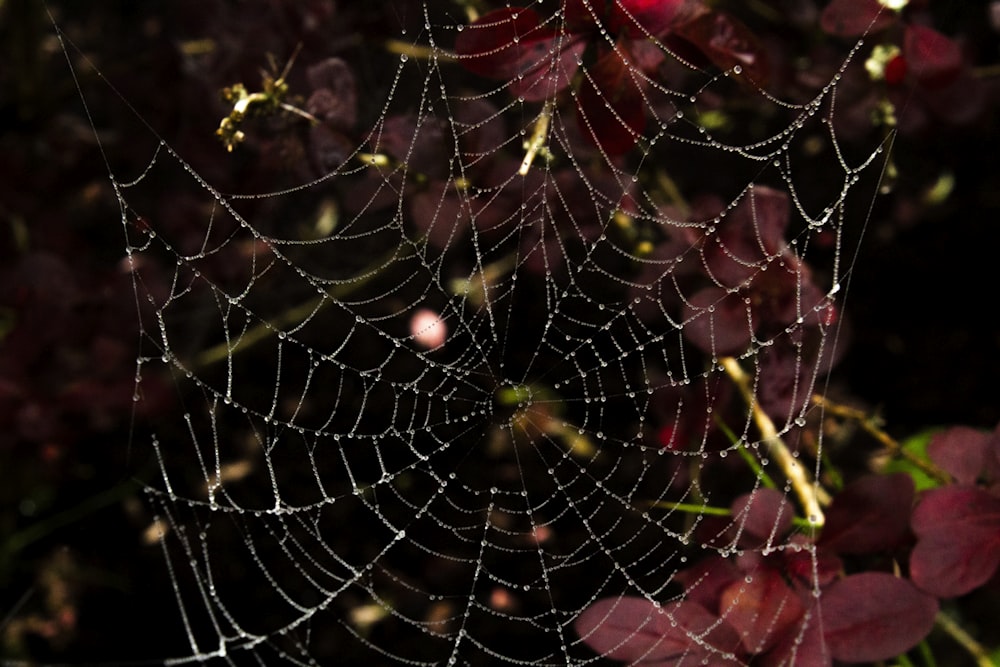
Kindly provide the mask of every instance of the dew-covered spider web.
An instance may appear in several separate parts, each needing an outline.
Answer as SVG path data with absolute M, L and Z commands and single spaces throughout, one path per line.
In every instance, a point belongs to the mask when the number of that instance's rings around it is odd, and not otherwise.
M 109 88 L 90 104 L 120 207 L 126 266 L 134 282 L 139 330 L 135 401 L 174 403 L 171 415 L 137 427 L 131 448 L 155 452 L 156 472 L 145 479 L 166 568 L 148 577 L 169 577 L 179 653 L 152 658 L 182 663 L 274 664 L 555 665 L 620 661 L 653 664 L 746 664 L 770 650 L 773 664 L 796 664 L 796 647 L 815 638 L 823 616 L 803 607 L 782 647 L 769 639 L 767 628 L 788 629 L 791 599 L 742 604 L 774 569 L 739 570 L 743 583 L 718 599 L 721 564 L 783 557 L 785 580 L 818 594 L 822 570 L 810 537 L 824 519 L 822 415 L 813 402 L 835 361 L 849 267 L 865 209 L 883 163 L 878 142 L 847 146 L 837 132 L 839 80 L 855 56 L 848 44 L 829 66 L 802 64 L 778 95 L 752 18 L 689 2 L 659 16 L 642 2 L 534 2 L 527 6 L 424 0 L 417 2 L 306 3 L 296 9 L 232 8 L 202 2 L 214 31 L 177 46 L 187 78 L 108 137 L 99 110 L 127 104 Z M 193 95 L 205 111 L 185 126 L 163 110 Z M 67 44 L 78 76 L 114 80 L 113 68 L 99 62 L 96 76 Z

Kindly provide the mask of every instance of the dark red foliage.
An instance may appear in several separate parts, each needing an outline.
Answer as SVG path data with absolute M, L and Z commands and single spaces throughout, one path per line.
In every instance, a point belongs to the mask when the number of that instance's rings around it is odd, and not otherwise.
M 956 42 L 931 28 L 917 24 L 907 25 L 904 35 L 903 54 L 908 68 L 922 85 L 934 87 L 945 85 L 958 76 L 963 65 L 961 50 Z
M 959 426 L 950 428 L 935 435 L 928 444 L 927 453 L 931 460 L 954 477 L 959 484 L 973 485 L 980 481 L 988 485 L 995 491 L 1000 491 L 1000 426 L 992 432 Z
M 103 433 L 123 424 L 134 408 L 136 417 L 157 416 L 170 405 L 169 391 L 159 377 L 151 377 L 138 388 L 135 383 L 131 287 L 125 274 L 88 275 L 59 256 L 44 251 L 24 254 L 0 270 L 0 308 L 8 313 L 13 323 L 3 334 L 0 349 L 0 449 L 29 444 L 27 451 L 48 447 L 58 451 L 94 432 Z M 133 402 L 135 392 L 140 391 L 141 402 Z
M 678 623 L 668 623 L 651 602 L 640 598 L 606 598 L 587 608 L 574 625 L 577 632 L 592 649 L 611 658 L 635 664 L 687 664 L 667 661 L 711 657 L 711 664 L 729 664 L 717 653 L 732 653 L 738 656 L 757 656 L 762 664 L 831 665 L 833 660 L 856 663 L 888 659 L 910 650 L 930 632 L 939 607 L 936 598 L 916 588 L 911 582 L 880 571 L 849 575 L 824 587 L 817 602 L 809 588 L 789 585 L 779 571 L 765 567 L 734 577 L 720 591 L 711 608 L 694 601 L 695 595 L 665 608 Z M 703 569 L 699 570 L 698 581 L 712 581 L 713 575 Z M 739 649 L 731 643 L 734 636 L 739 638 Z M 705 637 L 699 634 L 710 627 L 714 628 Z
M 877 0 L 832 0 L 824 9 L 821 16 L 820 23 L 823 30 L 834 35 L 851 38 L 860 36 L 867 33 L 882 30 L 893 24 L 897 19 L 896 13 L 888 9 Z
M 720 219 L 718 231 L 704 236 L 702 251 L 705 272 L 712 284 L 695 293 L 684 305 L 685 336 L 700 349 L 716 355 L 736 354 L 745 350 L 756 333 L 768 338 L 794 322 L 807 326 L 829 326 L 835 321 L 836 311 L 823 292 L 813 283 L 811 271 L 790 249 L 784 238 L 789 221 L 789 201 L 786 193 L 764 186 L 754 186 L 732 211 Z
M 913 512 L 911 526 L 918 540 L 910 557 L 910 571 L 915 584 L 938 597 L 953 597 L 967 593 L 989 581 L 1000 566 L 1000 429 L 990 432 L 963 427 L 954 427 L 935 435 L 928 446 L 928 456 L 956 479 L 957 484 L 927 491 Z
M 763 488 L 739 497 L 731 504 L 731 510 L 741 529 L 740 545 L 750 547 L 775 543 L 791 529 L 794 515 L 794 508 L 784 495 L 775 489 Z
M 804 408 L 817 377 L 827 372 L 837 359 L 837 348 L 823 344 L 823 332 L 838 321 L 838 309 L 833 300 L 814 281 L 811 269 L 784 239 L 789 223 L 790 202 L 785 192 L 756 184 L 745 192 L 741 200 L 726 214 L 715 213 L 715 225 L 690 242 L 701 251 L 700 272 L 704 279 L 689 281 L 691 296 L 682 297 L 680 308 L 684 337 L 700 350 L 715 357 L 740 354 L 752 346 L 758 350 L 759 378 L 756 391 L 761 405 L 776 421 L 793 422 Z M 716 203 L 716 212 L 724 206 Z
M 940 597 L 953 597 L 967 593 L 988 581 L 1000 565 L 1000 498 L 982 489 L 960 485 L 928 491 L 913 512 L 912 528 L 918 539 L 910 558 L 910 572 L 913 579 L 922 589 Z
M 762 45 L 748 28 L 731 16 L 720 12 L 702 11 L 693 19 L 678 26 L 677 34 L 695 46 L 715 65 L 725 70 L 740 67 L 741 75 L 757 86 L 763 87 L 767 84 L 769 75 L 768 69 L 769 65 Z
M 508 80 L 508 88 L 512 94 L 529 101 L 545 100 L 570 85 L 586 45 L 584 35 L 561 32 L 551 19 L 547 23 L 539 13 L 532 9 L 521 7 L 508 7 L 490 12 L 463 30 L 456 39 L 455 48 L 466 68 L 479 75 Z
M 644 96 L 649 77 L 655 79 L 664 57 L 662 51 L 647 49 L 648 39 L 676 36 L 694 47 L 712 63 L 724 69 L 742 66 L 749 80 L 761 85 L 766 81 L 767 66 L 762 47 L 748 29 L 732 17 L 710 9 L 698 0 L 622 0 L 608 4 L 586 0 L 563 0 L 561 16 L 547 17 L 528 7 L 508 7 L 492 11 L 464 29 L 456 39 L 455 50 L 466 68 L 479 75 L 507 81 L 508 91 L 527 102 L 550 100 L 572 85 L 580 69 L 576 107 L 581 133 L 610 155 L 621 155 L 634 146 L 645 128 L 647 102 Z
M 845 499 L 837 498 L 830 514 L 834 536 L 813 547 L 805 537 L 783 538 L 791 526 L 792 506 L 780 492 L 763 488 L 738 498 L 732 505 L 733 523 L 726 536 L 743 550 L 734 561 L 714 555 L 677 574 L 674 580 L 686 589 L 683 604 L 699 611 L 699 618 L 718 617 L 716 629 L 732 629 L 740 639 L 739 649 L 719 642 L 721 632 L 708 644 L 712 650 L 732 651 L 738 658 L 766 665 L 832 665 L 833 661 L 868 662 L 891 658 L 910 649 L 931 631 L 938 608 L 936 597 L 918 589 L 911 581 L 883 572 L 866 572 L 844 576 L 843 565 L 832 549 L 855 553 L 890 548 L 904 531 L 914 487 L 907 477 L 900 475 L 884 478 L 866 478 L 844 490 Z M 693 623 L 686 630 L 656 623 L 652 602 L 634 598 L 608 599 L 599 601 L 585 611 L 575 628 L 589 646 L 618 660 L 654 661 L 684 655 L 682 648 L 696 655 L 706 648 Z M 873 522 L 870 534 L 861 527 L 849 528 L 852 510 L 862 507 L 867 497 L 877 507 L 852 514 L 854 523 Z M 817 585 L 821 595 L 813 596 Z M 883 530 L 885 537 L 873 536 Z
M 307 70 L 307 75 L 313 90 L 307 103 L 306 110 L 318 119 L 325 122 L 335 129 L 345 131 L 351 130 L 357 121 L 357 94 L 354 76 L 349 66 L 341 58 L 331 57 L 312 66 Z
M 634 146 L 645 126 L 645 104 L 642 91 L 633 71 L 634 66 L 627 58 L 615 51 L 609 51 L 602 55 L 581 81 L 578 96 L 578 119 L 585 135 L 607 152 L 613 155 L 624 153 Z
M 911 582 L 886 573 L 868 572 L 850 576 L 834 583 L 823 592 L 821 603 L 823 632 L 831 654 L 835 659 L 847 662 L 867 662 L 889 659 L 910 649 L 931 631 L 938 609 L 938 602 L 934 597 L 918 590 Z
M 750 654 L 758 654 L 766 652 L 775 646 L 802 615 L 804 607 L 799 595 L 788 586 L 780 573 L 771 569 L 763 569 L 745 580 L 738 580 L 729 585 L 720 596 L 719 606 L 727 623 L 736 629 L 740 636 L 743 649 Z
M 723 656 L 738 646 L 739 640 L 735 630 L 696 602 L 686 601 L 660 606 L 643 597 L 603 598 L 587 608 L 574 622 L 574 630 L 595 651 L 604 656 L 632 664 L 669 666 L 700 665 L 704 659 L 715 665 L 737 665 L 738 661 Z M 701 642 L 692 641 L 693 636 L 701 637 Z
M 819 546 L 846 554 L 863 554 L 892 550 L 906 538 L 909 528 L 909 518 L 914 498 L 914 483 L 909 475 L 900 473 L 892 475 L 868 475 L 850 484 L 837 494 L 826 516 L 826 520 Z
M 905 132 L 914 132 L 928 125 L 930 115 L 954 124 L 966 123 L 980 114 L 984 103 L 984 89 L 978 78 L 972 75 L 958 42 L 930 27 L 930 17 L 919 9 L 911 11 L 915 2 L 900 12 L 887 9 L 877 0 L 834 0 L 824 9 L 820 26 L 828 33 L 852 39 L 866 34 L 887 31 L 886 41 L 901 51 L 884 63 L 881 77 L 889 87 L 888 96 L 896 110 L 898 127 Z M 887 30 L 899 24 L 902 30 Z

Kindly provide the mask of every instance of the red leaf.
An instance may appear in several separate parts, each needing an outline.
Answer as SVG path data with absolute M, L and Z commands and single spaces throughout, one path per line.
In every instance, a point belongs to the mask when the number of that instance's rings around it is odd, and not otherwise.
M 914 497 L 914 487 L 912 478 L 902 472 L 892 475 L 870 475 L 853 482 L 836 495 L 827 515 L 826 523 L 818 545 L 845 554 L 862 554 L 891 550 L 906 536 L 909 526 L 909 517 Z
M 927 453 L 931 460 L 953 476 L 961 484 L 971 485 L 975 484 L 993 447 L 996 434 L 967 427 L 960 426 L 950 428 L 934 435 L 927 446 Z
M 557 56 L 554 47 L 543 48 L 543 44 L 539 43 L 532 54 L 523 58 L 523 62 L 528 66 L 520 73 L 508 82 L 508 89 L 512 95 L 521 97 L 526 101 L 539 101 L 551 99 L 560 91 L 570 86 L 574 75 L 579 68 L 579 63 L 587 44 L 582 36 L 566 36 L 561 44 Z
M 784 236 L 789 220 L 789 200 L 785 192 L 756 184 L 743 198 L 734 210 L 722 218 L 716 237 L 708 237 L 704 251 L 706 267 L 712 278 L 727 286 L 737 287 L 759 272 L 766 259 L 781 254 L 786 247 Z
M 623 30 L 631 38 L 640 38 L 665 34 L 680 18 L 691 11 L 686 6 L 702 4 L 699 0 L 616 0 L 611 7 L 610 27 L 615 34 Z
M 868 33 L 882 30 L 893 24 L 898 18 L 896 13 L 888 9 L 877 0 L 833 0 L 825 7 L 821 16 L 820 25 L 825 32 L 842 37 L 858 37 Z
M 771 569 L 763 569 L 753 574 L 749 582 L 740 580 L 732 584 L 723 591 L 720 601 L 720 612 L 723 618 L 739 632 L 743 646 L 748 653 L 755 654 L 767 651 L 782 639 L 786 630 L 800 618 L 804 610 L 797 594 L 788 587 L 781 575 Z
M 331 57 L 312 66 L 307 71 L 307 76 L 314 90 L 307 103 L 308 112 L 338 129 L 346 130 L 352 128 L 356 121 L 357 113 L 357 93 L 355 81 L 350 67 L 340 58 Z
M 910 574 L 914 582 L 923 589 L 940 597 L 953 597 L 969 592 L 989 580 L 1000 566 L 1000 499 L 976 487 L 954 486 L 928 491 L 913 513 L 911 523 L 918 540 L 910 558 Z
M 832 655 L 835 659 L 847 662 L 869 662 L 888 659 L 907 651 L 921 641 L 932 629 L 939 604 L 934 597 L 919 590 L 909 581 L 885 573 L 867 572 L 847 577 L 833 584 L 823 592 L 821 603 L 823 630 Z
M 428 242 L 437 249 L 445 249 L 464 233 L 471 221 L 471 212 L 470 203 L 458 193 L 452 182 L 434 181 L 423 190 L 413 195 L 410 201 L 410 208 L 414 223 L 418 230 L 427 236 Z
M 462 65 L 471 71 L 484 76 L 503 78 L 514 76 L 522 69 L 522 60 L 530 57 L 539 41 L 547 48 L 556 36 L 555 31 L 543 25 L 539 14 L 530 8 L 510 7 L 489 12 L 460 32 L 455 41 L 455 49 Z
M 598 20 L 603 17 L 606 9 L 604 0 L 563 0 L 563 11 L 567 24 L 572 31 L 587 31 L 595 28 L 599 25 Z
M 699 604 L 687 600 L 658 608 L 646 598 L 626 597 L 600 599 L 585 610 L 574 622 L 575 631 L 591 649 L 606 658 L 645 665 L 689 665 L 700 664 L 702 659 L 712 657 L 712 664 L 736 664 L 735 660 L 725 661 L 717 651 L 729 652 L 737 645 L 738 639 L 734 631 Z
M 786 632 L 780 642 L 760 660 L 761 667 L 831 667 L 832 659 L 822 631 L 822 624 L 814 609 L 807 615 L 803 615 L 802 619 Z
M 735 520 L 741 524 L 744 537 L 739 541 L 742 546 L 755 547 L 776 542 L 791 529 L 795 509 L 782 493 L 774 489 L 763 488 L 740 496 L 731 505 L 731 510 Z
M 841 560 L 833 551 L 822 548 L 811 551 L 809 539 L 802 535 L 793 535 L 789 540 L 789 545 L 798 545 L 799 548 L 786 548 L 780 553 L 783 563 L 782 572 L 794 582 L 801 586 L 812 587 L 815 583 L 822 587 L 833 582 L 843 570 L 843 564 Z
M 684 587 L 686 596 L 689 601 L 698 603 L 708 609 L 712 610 L 717 609 L 719 597 L 722 591 L 737 579 L 741 579 L 743 575 L 732 561 L 718 556 L 710 556 L 701 560 L 695 566 L 679 572 L 675 575 L 675 580 Z
M 769 69 L 765 52 L 757 37 L 742 23 L 733 17 L 720 12 L 709 11 L 700 13 L 696 18 L 677 26 L 675 32 L 699 48 L 715 65 L 724 70 L 729 70 L 737 66 L 743 70 L 741 75 L 758 86 L 764 87 L 768 81 Z
M 616 51 L 610 51 L 602 55 L 581 81 L 578 99 L 578 120 L 582 132 L 610 155 L 620 155 L 632 148 L 645 127 L 645 102 L 628 62 Z
M 923 85 L 938 86 L 948 83 L 958 75 L 962 67 L 962 57 L 958 44 L 949 38 L 928 27 L 917 24 L 911 24 L 906 27 L 903 48 L 903 53 L 909 69 Z
M 747 307 L 739 295 L 729 293 L 721 288 L 709 287 L 699 291 L 684 304 L 682 315 L 684 324 L 683 331 L 685 337 L 701 350 L 708 353 L 721 356 L 738 354 L 745 351 L 751 339 L 751 331 L 747 313 Z
M 886 63 L 884 70 L 884 79 L 888 85 L 897 85 L 903 82 L 908 71 L 906 59 L 902 55 L 898 54 Z
M 474 73 L 498 79 L 507 79 L 510 92 L 532 102 L 547 99 L 569 85 L 578 67 L 577 62 L 587 44 L 582 36 L 560 33 L 557 29 L 543 24 L 541 16 L 532 9 L 513 7 L 490 12 L 463 30 L 455 40 L 455 49 L 462 65 Z

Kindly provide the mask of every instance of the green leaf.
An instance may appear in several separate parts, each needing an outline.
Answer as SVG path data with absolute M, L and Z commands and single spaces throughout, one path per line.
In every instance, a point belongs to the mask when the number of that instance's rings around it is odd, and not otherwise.
M 910 475 L 914 482 L 917 492 L 938 487 L 941 485 L 939 481 L 934 479 L 907 458 L 898 457 L 891 460 L 884 468 L 882 472 L 889 474 L 900 472 Z M 935 426 L 913 435 L 901 442 L 901 449 L 917 459 L 933 464 L 927 456 L 927 446 L 932 437 L 943 429 Z

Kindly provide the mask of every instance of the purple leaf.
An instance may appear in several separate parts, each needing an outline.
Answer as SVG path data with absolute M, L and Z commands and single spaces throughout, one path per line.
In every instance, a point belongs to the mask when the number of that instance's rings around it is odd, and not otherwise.
M 939 604 L 934 597 L 919 590 L 909 581 L 885 573 L 867 572 L 847 577 L 833 584 L 823 592 L 821 600 L 823 632 L 833 657 L 843 662 L 868 662 L 888 659 L 905 652 L 921 641 L 932 629 Z
M 903 473 L 890 475 L 868 475 L 850 484 L 834 497 L 821 538 L 818 543 L 822 547 L 846 554 L 861 554 L 892 550 L 905 538 L 909 528 L 909 517 L 914 497 L 914 485 L 911 477 Z
M 645 102 L 638 84 L 627 60 L 616 51 L 607 51 L 588 71 L 581 81 L 578 99 L 578 120 L 582 133 L 610 155 L 620 155 L 632 148 L 645 126 Z
M 834 0 L 825 7 L 820 20 L 821 26 L 824 31 L 837 36 L 853 38 L 861 36 L 869 32 L 875 32 L 886 28 L 894 23 L 897 19 L 896 13 L 888 9 L 877 0 Z
M 740 542 L 742 546 L 757 547 L 778 540 L 791 529 L 795 509 L 782 493 L 774 489 L 763 488 L 740 496 L 731 504 L 731 510 L 736 521 L 741 524 L 744 537 Z
M 762 569 L 753 574 L 749 582 L 742 579 L 732 584 L 723 591 L 720 601 L 720 611 L 724 619 L 738 631 L 743 646 L 748 653 L 754 654 L 766 652 L 781 640 L 785 631 L 801 617 L 803 608 L 797 593 L 789 588 L 780 574 L 770 569 Z
M 331 57 L 309 68 L 307 72 L 307 76 L 314 90 L 307 103 L 306 108 L 312 115 L 330 124 L 336 129 L 347 130 L 355 125 L 357 113 L 357 96 L 355 79 L 348 65 L 339 58 Z
M 918 539 L 910 558 L 910 574 L 914 582 L 924 590 L 940 597 L 952 597 L 964 594 L 983 584 L 991 578 L 1000 564 L 1000 498 L 978 488 L 965 486 L 954 486 L 928 491 L 914 511 L 911 520 L 912 528 Z
M 798 666 L 821 667 L 831 667 L 832 658 L 822 631 L 823 627 L 814 608 L 808 614 L 804 614 L 800 621 L 786 631 L 780 641 L 761 660 L 761 667 L 794 667 Z
M 427 236 L 428 243 L 439 249 L 444 249 L 451 245 L 469 226 L 471 219 L 470 203 L 458 193 L 452 183 L 440 182 L 433 182 L 426 189 L 415 194 L 410 201 L 411 213 L 417 229 Z
M 678 572 L 674 579 L 683 586 L 688 600 L 699 604 L 708 609 L 713 610 L 718 608 L 718 600 L 722 591 L 734 581 L 743 577 L 742 573 L 731 560 L 722 558 L 718 556 L 711 556 L 701 560 L 695 566 Z
M 997 434 L 962 426 L 950 428 L 934 435 L 926 448 L 930 459 L 954 477 L 960 484 L 971 485 L 975 484 L 984 468 L 988 458 L 997 447 L 1000 438 Z
M 575 631 L 591 649 L 603 656 L 633 664 L 652 665 L 699 665 L 703 659 L 712 659 L 711 664 L 738 664 L 735 660 L 727 661 L 717 651 L 731 652 L 740 643 L 734 630 L 697 603 L 684 601 L 657 607 L 647 599 L 634 597 L 600 599 L 585 610 L 574 622 Z
M 726 70 L 739 66 L 742 70 L 741 76 L 758 86 L 762 87 L 766 85 L 769 75 L 769 67 L 765 51 L 760 42 L 747 26 L 725 13 L 712 11 L 701 11 L 691 19 L 676 27 L 675 32 L 693 44 L 719 68 Z
M 957 43 L 944 35 L 928 27 L 917 24 L 909 24 L 906 29 L 904 37 L 903 52 L 908 69 L 913 72 L 922 85 L 938 86 L 948 83 L 958 75 L 962 67 L 962 58 L 961 51 Z
M 732 212 L 722 219 L 717 236 L 708 238 L 704 251 L 706 268 L 712 277 L 725 286 L 738 287 L 758 273 L 766 260 L 778 256 L 785 248 L 784 234 L 789 220 L 788 195 L 782 191 L 759 185 L 753 187 L 744 197 Z
M 747 309 L 742 297 L 736 294 L 731 294 L 720 288 L 710 287 L 697 292 L 684 304 L 682 316 L 685 323 L 683 331 L 688 340 L 705 352 L 716 355 L 732 355 L 745 351 L 750 342 L 751 332 Z
M 541 16 L 532 9 L 517 7 L 496 10 L 485 15 L 461 32 L 456 39 L 455 48 L 462 65 L 474 73 L 489 77 L 508 80 L 511 93 L 531 102 L 546 99 L 568 86 L 578 68 L 577 62 L 586 46 L 585 40 L 578 36 L 561 34 L 551 27 L 544 25 Z

